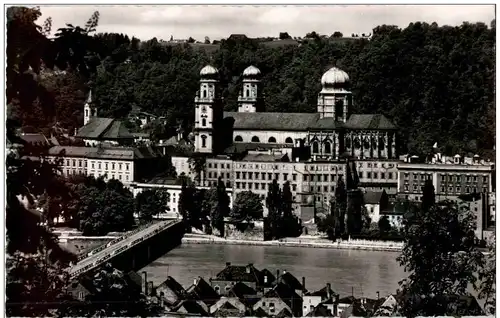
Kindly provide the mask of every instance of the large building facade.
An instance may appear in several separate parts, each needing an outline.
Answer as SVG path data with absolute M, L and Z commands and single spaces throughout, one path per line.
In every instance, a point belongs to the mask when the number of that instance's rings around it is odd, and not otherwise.
M 238 112 L 224 112 L 218 70 L 209 64 L 200 71 L 200 88 L 195 98 L 194 153 L 206 154 L 206 168 L 202 173 L 201 186 L 213 186 L 219 177 L 234 194 L 245 191 L 250 191 L 261 195 L 264 201 L 270 183 L 276 179 L 281 186 L 289 180 L 297 208 L 304 205 L 319 205 L 327 208 L 334 193 L 337 181 L 346 174 L 346 158 L 353 158 L 366 166 L 362 173 L 360 181 L 368 188 L 384 189 L 389 193 L 395 193 L 397 185 L 396 127 L 384 116 L 379 114 L 351 114 L 353 101 L 348 74 L 334 66 L 321 77 L 322 90 L 318 93 L 317 113 L 287 113 L 265 112 L 260 70 L 252 65 L 244 70 L 241 91 L 238 101 Z M 193 175 L 187 157 L 173 156 L 172 160 L 178 174 Z

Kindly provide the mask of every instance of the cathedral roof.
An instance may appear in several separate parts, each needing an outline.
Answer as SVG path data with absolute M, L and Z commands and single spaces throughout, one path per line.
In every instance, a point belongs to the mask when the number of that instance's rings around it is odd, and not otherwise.
M 109 118 L 94 117 L 84 126 L 79 129 L 77 133 L 76 137 L 90 139 L 120 139 L 125 138 L 129 139 L 133 137 L 122 121 L 117 120 Z
M 224 112 L 224 118 L 234 118 L 234 124 L 233 129 L 237 130 L 274 131 L 297 131 L 320 130 L 332 130 L 345 128 L 356 130 L 392 130 L 397 128 L 383 115 L 379 114 L 355 114 L 351 115 L 346 123 L 335 121 L 332 117 L 320 118 L 320 113 L 286 113 L 264 112 L 249 113 L 243 112 Z
M 243 76 L 256 76 L 261 74 L 260 70 L 256 67 L 252 65 L 248 67 L 243 71 Z
M 354 114 L 350 116 L 345 125 L 349 129 L 355 129 L 359 130 L 363 129 L 370 130 L 392 130 L 397 129 L 391 121 L 381 114 Z
M 332 67 L 332 68 L 325 72 L 322 77 L 321 80 L 321 84 L 324 86 L 335 86 L 337 85 L 349 83 L 350 80 L 348 74 L 344 71 L 336 67 Z
M 218 69 L 210 65 L 206 65 L 206 66 L 202 68 L 200 72 L 200 76 L 207 76 L 218 75 Z

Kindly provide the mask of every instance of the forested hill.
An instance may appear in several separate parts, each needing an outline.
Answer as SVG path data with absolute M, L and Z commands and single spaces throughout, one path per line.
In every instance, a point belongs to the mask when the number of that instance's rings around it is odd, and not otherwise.
M 495 132 L 495 47 L 496 35 L 493 21 L 490 26 L 482 23 L 465 23 L 458 27 L 442 26 L 417 22 L 403 29 L 393 26 L 376 26 L 370 40 L 362 38 L 350 41 L 333 41 L 329 39 L 311 39 L 299 45 L 269 46 L 247 39 L 222 41 L 218 49 L 206 50 L 185 44 L 172 47 L 155 39 L 141 43 L 118 34 L 101 34 L 96 36 L 106 48 L 106 55 L 92 80 L 93 96 L 101 114 L 120 117 L 125 116 L 135 104 L 145 111 L 167 116 L 170 128 L 176 126 L 176 118 L 183 118 L 189 123 L 193 121 L 195 93 L 198 89 L 199 71 L 207 62 L 218 67 L 221 73 L 226 110 L 235 110 L 241 82 L 241 73 L 248 65 L 255 65 L 262 71 L 266 111 L 287 112 L 315 112 L 321 76 L 329 67 L 336 66 L 346 71 L 351 78 L 354 101 L 353 113 L 382 113 L 392 120 L 400 129 L 402 143 L 406 150 L 420 152 L 437 142 L 449 154 L 465 151 L 481 151 L 493 148 Z

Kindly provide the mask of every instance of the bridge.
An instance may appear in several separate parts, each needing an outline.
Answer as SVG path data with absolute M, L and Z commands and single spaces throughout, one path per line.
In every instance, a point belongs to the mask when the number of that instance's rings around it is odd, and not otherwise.
M 78 262 L 69 269 L 70 278 L 73 279 L 96 270 L 105 263 L 110 263 L 116 268 L 123 271 L 128 271 L 132 270 L 137 271 L 179 245 L 184 234 L 184 226 L 181 220 L 168 220 L 155 223 L 150 223 L 108 243 L 78 257 Z

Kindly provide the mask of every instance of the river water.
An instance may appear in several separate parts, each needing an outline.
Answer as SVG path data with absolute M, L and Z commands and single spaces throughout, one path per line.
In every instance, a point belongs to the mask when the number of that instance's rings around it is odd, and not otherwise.
M 399 253 L 391 252 L 330 249 L 264 246 L 212 245 L 208 244 L 183 244 L 141 270 L 148 274 L 148 279 L 156 285 L 160 283 L 169 275 L 173 277 L 186 288 L 191 284 L 197 276 L 201 276 L 206 280 L 215 275 L 224 268 L 226 261 L 236 265 L 245 265 L 252 262 L 258 269 L 266 268 L 275 274 L 277 270 L 290 272 L 300 280 L 303 275 L 306 279 L 306 289 L 315 291 L 323 287 L 329 282 L 335 292 L 339 293 L 341 297 L 347 296 L 354 292 L 354 296 L 377 297 L 377 291 L 383 296 L 394 293 L 398 287 L 398 282 L 405 277 L 405 272 L 396 260 Z

